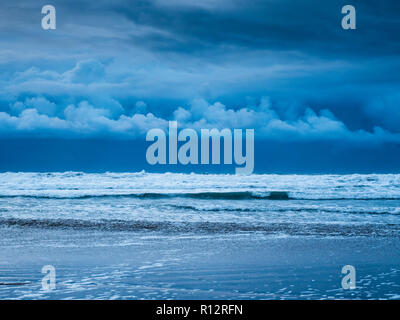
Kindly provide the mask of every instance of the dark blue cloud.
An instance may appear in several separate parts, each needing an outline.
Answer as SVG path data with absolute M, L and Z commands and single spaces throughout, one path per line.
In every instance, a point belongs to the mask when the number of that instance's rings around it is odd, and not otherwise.
M 207 0 L 203 1 L 181 0 L 92 1 L 86 0 L 52 0 L 57 10 L 57 30 L 45 31 L 40 28 L 41 7 L 48 2 L 23 0 L 19 1 L 3 0 L 0 5 L 2 16 L 0 20 L 0 137 L 37 137 L 86 138 L 90 137 L 143 138 L 146 131 L 153 127 L 166 128 L 168 120 L 177 119 L 182 127 L 254 128 L 258 139 L 281 141 L 326 141 L 339 143 L 395 145 L 400 142 L 399 73 L 395 71 L 400 68 L 398 35 L 400 31 L 400 3 L 396 1 L 351 0 L 357 11 L 357 30 L 341 29 L 341 8 L 349 1 L 331 0 L 320 3 L 310 0 L 299 1 L 279 0 Z

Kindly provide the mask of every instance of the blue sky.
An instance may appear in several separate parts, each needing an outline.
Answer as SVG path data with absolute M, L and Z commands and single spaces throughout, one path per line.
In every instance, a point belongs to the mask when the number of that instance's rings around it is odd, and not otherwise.
M 399 66 L 400 3 L 396 1 L 353 1 L 328 0 L 321 3 L 314 1 L 262 0 L 136 0 L 95 1 L 83 0 L 53 1 L 3 0 L 0 6 L 0 138 L 3 142 L 0 170 L 30 170 L 35 152 L 42 154 L 40 171 L 53 167 L 45 160 L 51 158 L 51 149 L 29 148 L 28 138 L 40 141 L 59 139 L 63 152 L 68 153 L 71 146 L 65 140 L 73 140 L 74 145 L 92 140 L 128 140 L 142 142 L 148 129 L 166 128 L 169 120 L 178 120 L 180 127 L 207 128 L 253 128 L 262 150 L 270 148 L 272 153 L 259 152 L 259 162 L 282 158 L 282 166 L 276 165 L 275 171 L 313 171 L 310 165 L 318 153 L 336 150 L 337 157 L 320 159 L 322 171 L 357 171 L 357 161 L 366 161 L 365 171 L 400 171 L 396 159 L 400 159 L 400 81 Z M 41 29 L 41 7 L 46 4 L 53 4 L 57 11 L 57 30 L 47 31 Z M 347 4 L 353 4 L 357 11 L 357 30 L 341 29 L 341 7 Z M 293 150 L 293 157 L 299 157 L 299 164 L 288 164 L 277 147 L 281 143 Z M 117 156 L 99 167 L 103 170 L 121 170 Z M 13 160 L 9 158 L 10 146 L 17 139 L 19 147 Z M 74 162 L 74 168 L 79 169 L 80 159 L 68 162 L 56 170 L 70 169 L 68 163 Z M 134 162 L 123 170 L 140 170 L 143 162 Z M 91 153 L 91 144 L 86 142 L 85 152 Z M 345 158 L 351 153 L 353 160 Z M 21 163 L 16 168 L 12 162 Z

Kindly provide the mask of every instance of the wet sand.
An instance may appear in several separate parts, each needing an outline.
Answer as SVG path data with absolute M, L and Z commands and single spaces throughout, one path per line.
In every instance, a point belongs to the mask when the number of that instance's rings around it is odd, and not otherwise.
M 0 299 L 7 299 L 400 299 L 400 247 L 398 238 L 388 237 L 305 237 L 269 236 L 262 233 L 203 235 L 180 234 L 176 235 L 144 232 L 131 232 L 52 230 L 18 227 L 0 227 Z M 53 265 L 56 270 L 56 289 L 49 292 L 43 290 L 40 284 L 44 275 L 40 271 L 44 265 Z M 353 265 L 356 269 L 356 290 L 344 290 L 341 286 L 342 277 L 341 270 L 344 265 Z

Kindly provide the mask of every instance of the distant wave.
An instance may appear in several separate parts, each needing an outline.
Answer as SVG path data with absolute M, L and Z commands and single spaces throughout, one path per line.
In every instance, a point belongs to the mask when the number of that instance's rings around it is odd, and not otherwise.
M 286 207 L 284 208 L 269 208 L 268 210 L 271 212 L 276 212 L 285 213 L 289 212 L 310 213 L 339 213 L 354 214 L 377 215 L 400 215 L 400 211 L 382 211 L 374 210 L 376 211 L 364 210 L 351 210 L 345 209 L 341 207 L 339 209 L 323 208 L 325 207 L 313 208 L 305 207 L 301 208 L 291 207 Z M 223 207 L 205 208 L 201 207 L 197 207 L 189 205 L 181 205 L 169 204 L 168 207 L 179 210 L 187 210 L 201 212 L 260 212 L 266 210 L 262 208 L 235 207 L 237 208 Z
M 319 196 L 317 197 L 291 196 L 289 192 L 283 191 L 274 191 L 262 193 L 258 192 L 245 191 L 223 192 L 212 191 L 208 192 L 188 192 L 166 193 L 149 192 L 141 193 L 110 193 L 88 194 L 27 194 L 23 193 L 19 194 L 6 194 L 0 195 L 0 198 L 25 198 L 48 199 L 80 199 L 103 198 L 127 198 L 150 199 L 158 199 L 181 198 L 213 200 L 295 200 L 318 201 L 322 201 L 331 200 L 335 201 L 354 200 L 366 201 L 377 200 L 396 200 L 400 201 L 400 197 L 386 196 L 388 197 L 339 197 L 329 196 L 323 197 Z
M 171 205 L 167 205 L 167 207 L 180 210 L 188 210 L 202 212 L 258 212 L 261 210 L 258 208 L 245 208 L 241 207 L 237 208 L 227 208 L 223 207 L 217 208 L 205 208 L 197 207 L 189 205 L 181 205 L 169 204 Z
M 10 218 L 0 218 L 0 226 L 13 227 L 21 227 L 47 229 L 99 230 L 104 231 L 137 232 L 150 232 L 148 231 L 167 233 L 213 233 L 217 234 L 232 233 L 251 233 L 258 232 L 266 234 L 284 234 L 292 236 L 339 236 L 343 237 L 354 236 L 390 236 L 399 237 L 400 233 L 400 225 L 383 224 L 367 224 L 353 225 L 313 223 L 276 223 L 254 224 L 223 222 L 184 222 L 162 221 L 149 221 L 143 220 L 137 221 L 115 220 L 88 220 L 66 219 L 32 219 Z
M 268 199 L 273 200 L 289 200 L 290 198 L 288 192 L 269 192 L 265 194 L 258 194 L 248 191 L 238 192 L 210 192 L 188 193 L 132 193 L 124 194 L 126 193 L 114 194 L 103 194 L 93 195 L 95 194 L 85 195 L 35 195 L 24 194 L 16 195 L 0 195 L 0 198 L 12 198 L 16 197 L 46 199 L 80 199 L 116 197 L 127 197 L 145 199 L 180 198 L 224 200 Z

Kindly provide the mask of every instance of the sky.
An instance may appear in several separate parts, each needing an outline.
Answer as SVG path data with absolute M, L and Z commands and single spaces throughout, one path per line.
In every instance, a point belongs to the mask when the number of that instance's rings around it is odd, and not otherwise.
M 370 0 L 327 0 L 322 3 L 310 0 L 113 0 L 51 0 L 47 1 L 15 0 L 1 0 L 0 8 L 0 171 L 106 171 L 175 170 L 170 168 L 154 168 L 145 163 L 145 133 L 152 128 L 166 129 L 170 120 L 177 120 L 180 128 L 255 129 L 256 147 L 255 172 L 309 173 L 352 172 L 400 172 L 400 79 L 399 66 L 400 2 L 393 0 L 374 1 Z M 56 30 L 41 29 L 42 7 L 48 4 L 55 6 L 57 21 Z M 343 6 L 348 4 L 356 8 L 357 30 L 344 30 L 341 25 Z M 174 168 L 183 171 L 225 170 L 196 168 Z

